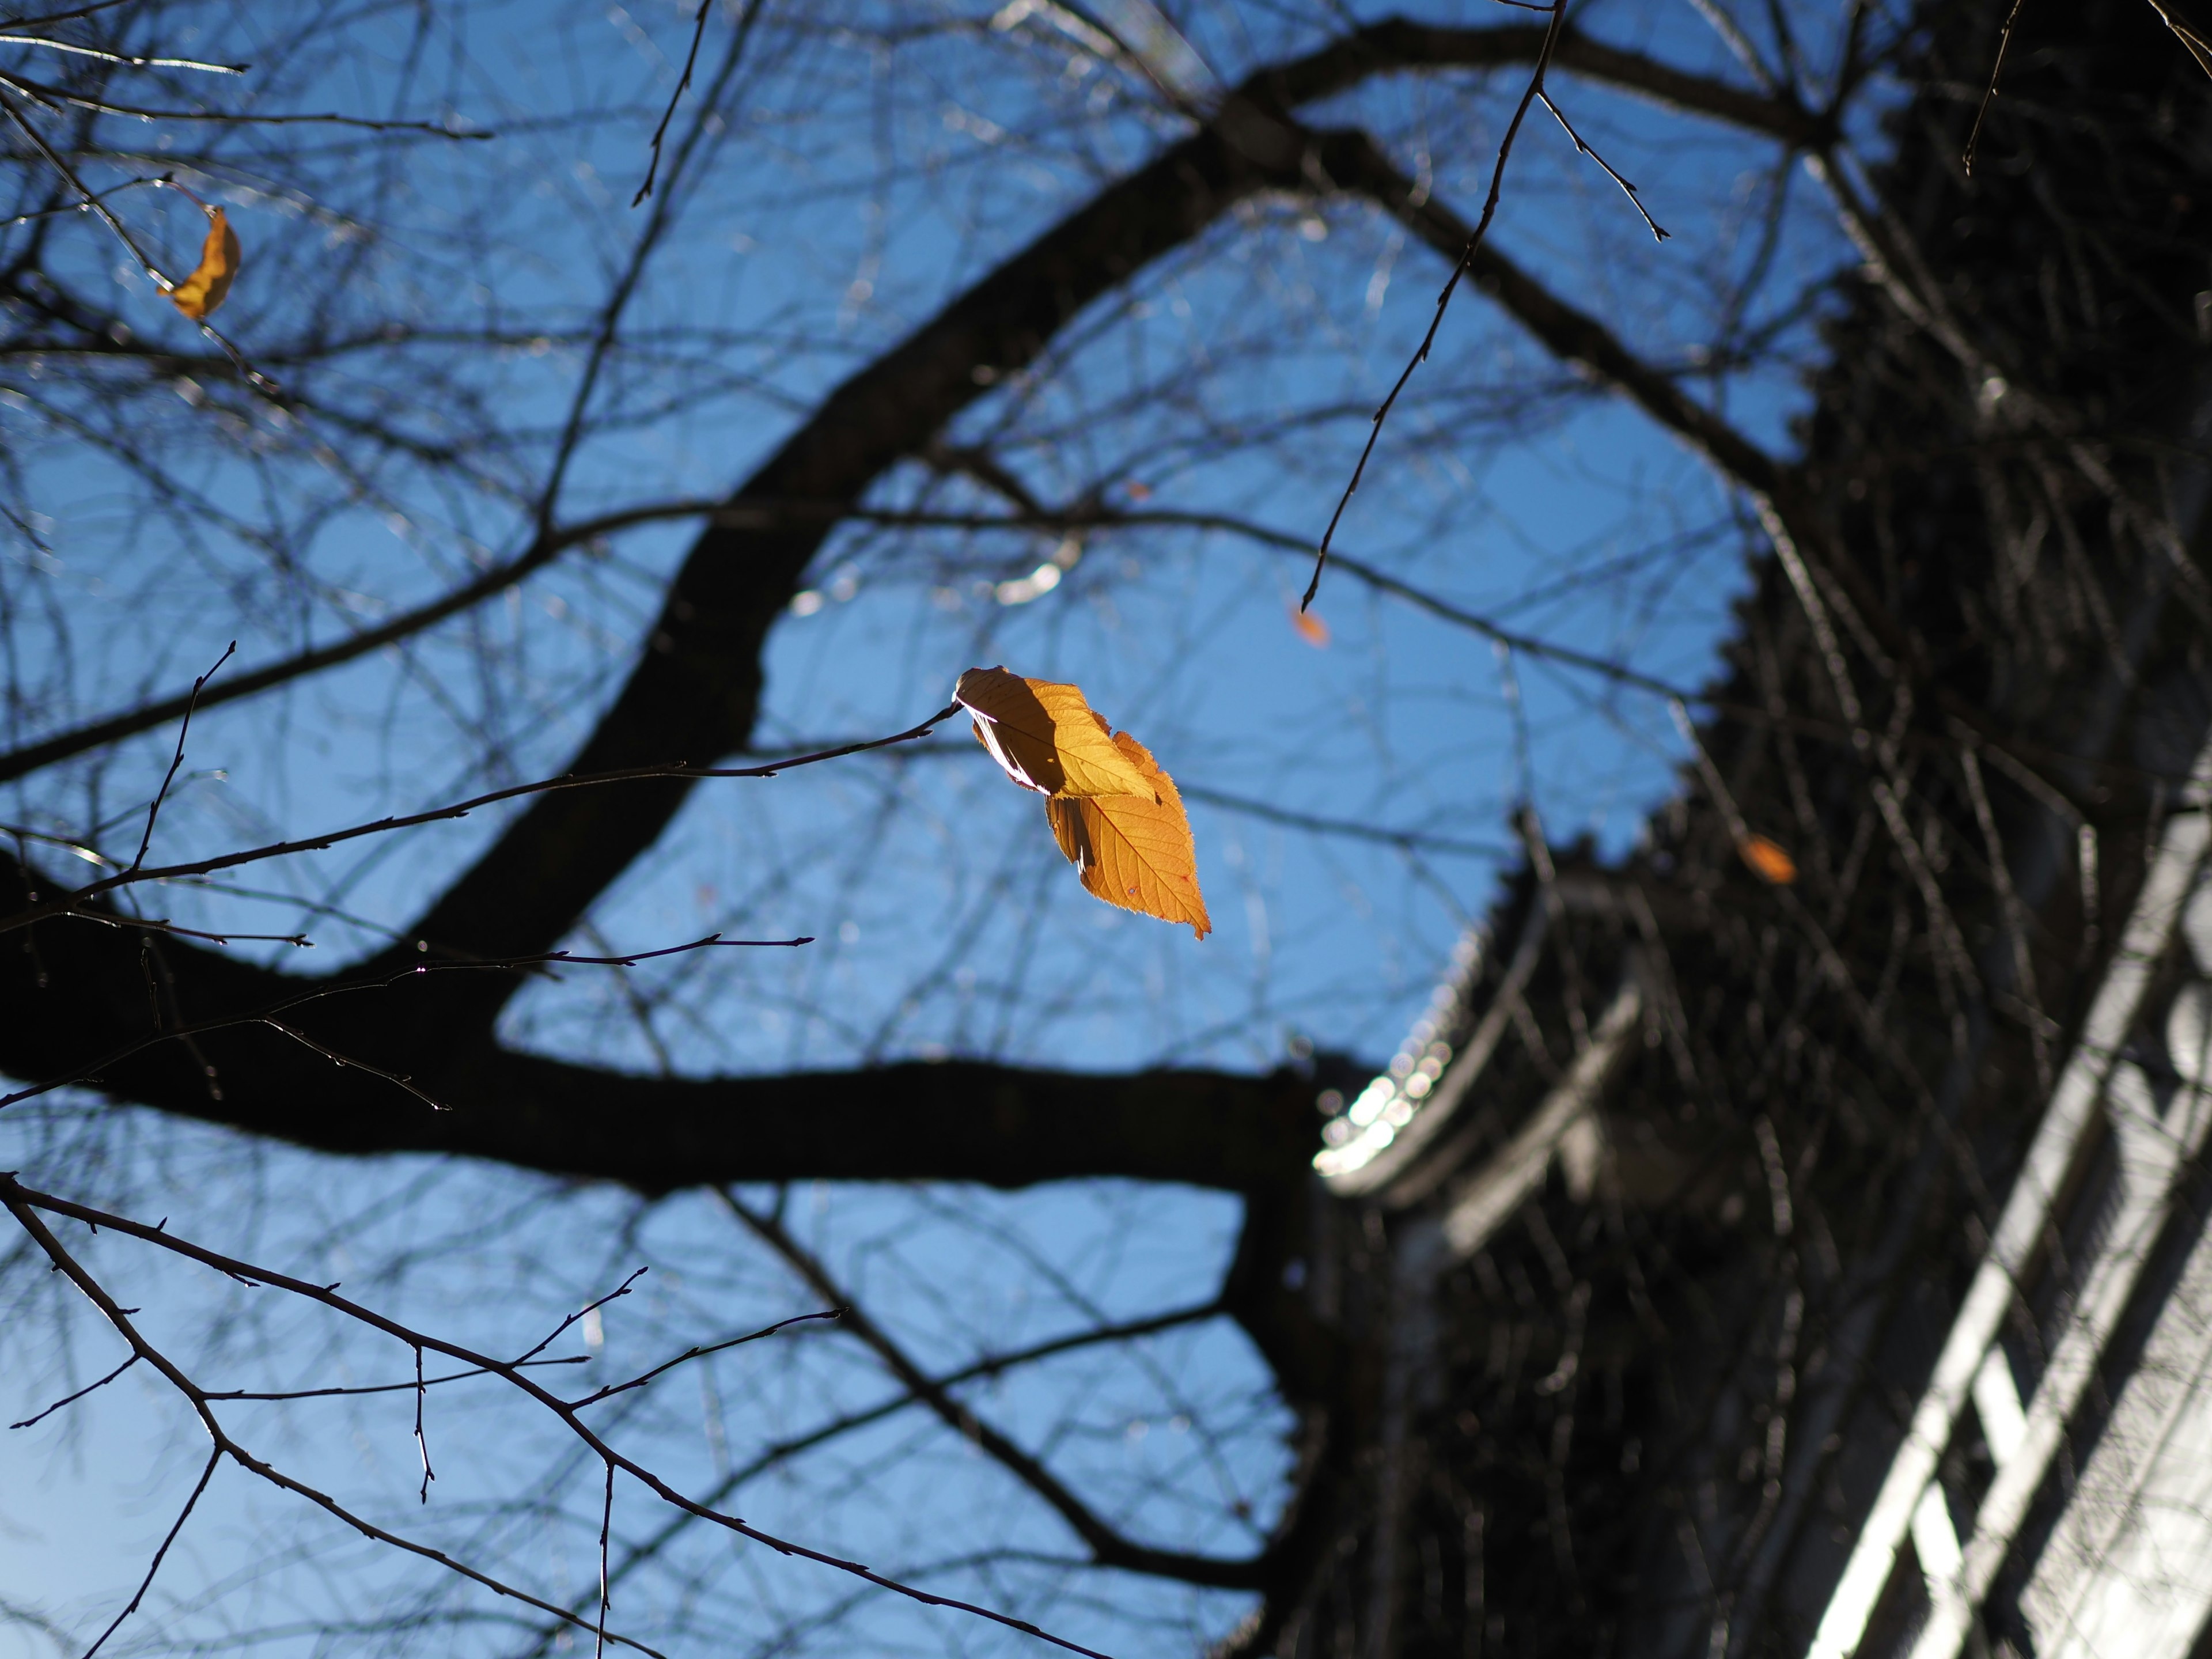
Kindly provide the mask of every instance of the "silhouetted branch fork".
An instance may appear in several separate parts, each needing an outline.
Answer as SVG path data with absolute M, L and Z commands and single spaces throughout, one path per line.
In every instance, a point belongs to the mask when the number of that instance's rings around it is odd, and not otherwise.
M 933 1379 L 938 1388 L 950 1388 L 982 1376 L 995 1376 L 1020 1365 L 1110 1342 L 1128 1340 L 1225 1315 L 1226 1310 L 1218 1298 L 1137 1320 L 1097 1327 L 981 1358 Z M 701 1501 L 711 1507 L 720 1504 L 751 1480 L 792 1458 L 848 1432 L 873 1425 L 923 1401 L 913 1389 L 904 1388 L 875 1405 L 842 1415 L 807 1432 L 772 1443 L 744 1465 L 726 1474 Z M 697 1518 L 687 1513 L 676 1515 L 656 1534 L 630 1548 L 611 1571 L 611 1582 L 617 1584 L 631 1571 L 647 1563 Z M 544 1652 L 555 1632 L 547 1630 L 522 1659 L 533 1659 Z M 1060 1565 L 1096 1565 L 1053 1558 Z
M 922 738 L 958 712 L 957 705 L 949 705 L 923 722 L 898 733 L 750 767 L 718 768 L 673 763 L 555 777 L 491 791 L 458 803 L 412 814 L 394 815 L 304 840 L 277 842 L 192 862 L 147 869 L 136 866 L 0 920 L 0 932 L 10 931 L 52 916 L 69 914 L 109 892 L 139 882 L 170 880 L 205 875 L 270 859 L 326 849 L 360 838 L 463 817 L 483 807 L 520 798 L 648 780 L 767 779 L 789 770 Z M 552 960 L 553 953 L 537 953 L 531 960 Z
M 345 1155 L 409 1150 L 465 1156 L 656 1194 L 718 1181 L 951 1179 L 1010 1187 L 1108 1174 L 1245 1192 L 1302 1167 L 1311 1154 L 1311 1091 L 1294 1075 L 1182 1068 L 1111 1075 L 956 1059 L 769 1076 L 659 1077 L 611 1070 L 429 1032 L 422 1041 L 400 1042 L 380 1006 L 337 999 L 313 1029 L 334 1048 L 386 1064 L 465 1106 L 453 1114 L 392 1109 L 383 1082 L 340 1070 L 281 1038 L 250 1044 L 243 1031 L 201 1036 L 226 1078 L 223 1100 L 210 1100 L 198 1069 L 161 1062 L 145 1031 L 116 1025 L 114 996 L 136 993 L 141 972 L 135 937 L 76 922 L 31 929 L 38 952 L 0 951 L 0 1000 L 16 1018 L 0 1019 L 0 1070 L 52 1086 L 98 1076 L 110 1094 L 177 1115 Z M 185 941 L 170 941 L 168 962 L 188 1020 L 283 1010 L 334 988 L 331 981 L 302 981 Z M 429 974 L 470 970 L 481 964 L 431 959 L 410 947 L 335 982 L 394 997 Z M 33 883 L 1 852 L 0 872 L 18 903 Z M 302 1089 L 319 1091 L 317 1112 L 299 1111 Z M 437 1012 L 451 1000 L 441 995 L 414 1005 Z M 994 1115 L 975 1112 L 978 1097 L 1000 1103 Z
M 586 1630 L 592 1625 L 565 1609 L 490 1576 L 434 1547 L 403 1537 L 354 1514 L 328 1496 L 251 1455 L 230 1436 L 214 1414 L 208 1397 L 187 1375 L 144 1339 L 130 1320 L 132 1310 L 119 1307 L 94 1276 L 64 1247 L 36 1212 L 70 1213 L 95 1228 L 101 1224 L 167 1247 L 183 1244 L 166 1232 L 31 1191 L 9 1174 L 0 1172 L 0 1204 L 7 1208 L 53 1266 L 78 1286 L 131 1349 L 161 1374 L 188 1401 L 212 1443 L 210 1462 L 130 1603 L 99 1640 L 103 1643 L 141 1601 L 166 1553 L 204 1491 L 216 1463 L 224 1456 L 278 1488 L 300 1495 L 363 1535 L 436 1563 L 497 1593 Z M 180 1251 L 244 1282 L 249 1272 L 270 1283 L 281 1283 L 283 1278 L 187 1245 Z M 289 1280 L 282 1285 L 328 1302 L 339 1300 L 316 1287 Z M 623 1644 L 661 1659 L 658 1651 L 627 1638 L 613 1637 Z
M 535 1382 L 520 1366 L 409 1328 L 319 1285 L 252 1266 L 143 1223 L 27 1187 L 12 1174 L 0 1173 L 0 1205 L 5 1206 L 50 1258 L 84 1289 L 123 1336 L 191 1401 L 218 1446 L 268 1478 L 317 1502 L 373 1535 L 435 1557 L 489 1585 L 492 1581 L 435 1552 L 405 1541 L 346 1514 L 331 1500 L 243 1453 L 225 1435 L 195 1384 L 137 1334 L 128 1318 L 38 1218 L 40 1211 L 105 1227 L 222 1272 L 246 1277 L 313 1302 L 404 1344 L 495 1374 L 553 1415 L 610 1469 L 627 1474 L 668 1504 L 789 1557 L 811 1560 L 925 1605 L 960 1611 L 1028 1634 L 1089 1659 L 1110 1658 L 1022 1620 L 977 1604 L 934 1594 L 876 1572 L 861 1564 L 777 1536 L 690 1499 L 647 1468 L 617 1450 L 579 1418 L 576 1408 Z M 530 1603 L 578 1625 L 586 1622 L 533 1597 Z
M 778 1254 L 819 1296 L 842 1304 L 844 1327 L 877 1354 L 888 1370 L 945 1424 L 997 1462 L 1057 1513 L 1091 1551 L 1096 1564 L 1194 1583 L 1224 1588 L 1260 1588 L 1264 1582 L 1267 1556 L 1233 1560 L 1152 1547 L 1133 1540 L 1107 1523 L 1040 1462 L 928 1376 L 895 1340 L 856 1305 L 817 1256 L 805 1249 L 772 1213 L 751 1210 L 726 1187 L 716 1192 L 733 1217 Z

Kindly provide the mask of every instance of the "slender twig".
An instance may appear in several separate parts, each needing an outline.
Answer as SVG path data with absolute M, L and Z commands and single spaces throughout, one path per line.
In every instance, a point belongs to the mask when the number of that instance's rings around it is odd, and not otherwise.
M 96 1381 L 58 1400 L 31 1417 L 9 1425 L 10 1430 L 27 1428 L 114 1381 L 137 1362 L 138 1355 L 134 1352 L 111 1371 Z
M 1309 608 L 1317 592 L 1336 529 L 1358 487 L 1388 416 L 1418 368 L 1427 360 L 1455 290 L 1472 267 L 1501 201 L 1503 179 L 1512 149 L 1530 107 L 1543 91 L 1545 76 L 1564 30 L 1569 0 L 1555 0 L 1533 73 L 1500 143 L 1486 199 L 1475 228 L 1438 295 L 1435 309 L 1423 339 L 1370 420 L 1370 429 L 1350 478 L 1331 516 L 1318 548 L 1312 575 L 1300 602 L 1301 613 Z
M 76 214 L 85 210 L 82 202 L 70 202 L 59 206 L 29 210 L 0 221 L 0 228 L 10 228 L 41 219 Z M 102 200 L 134 188 L 159 187 L 165 180 L 148 177 L 130 179 L 97 193 L 97 198 Z M 19 530 L 27 533 L 27 528 L 11 511 L 8 516 Z
M 1972 174 L 1978 143 L 1987 115 L 1998 94 L 2000 80 L 2006 54 L 2016 22 L 2026 0 L 2013 0 L 2001 29 L 1997 47 L 1987 86 L 1980 103 L 1961 157 L 1962 167 L 1968 178 Z
M 666 1372 L 696 1358 L 699 1358 L 769 1337 L 793 1326 L 814 1322 L 839 1320 L 846 1310 L 838 1308 L 790 1316 L 762 1328 L 714 1344 L 697 1346 L 629 1380 L 605 1387 L 571 1403 L 577 1408 L 591 1406 L 611 1396 L 644 1386 Z
M 434 600 L 338 641 L 235 675 L 199 698 L 204 708 L 238 700 L 347 662 L 411 636 L 507 592 L 572 546 L 642 524 L 692 518 L 718 527 L 769 529 L 806 520 L 853 521 L 888 526 L 1009 532 L 1153 526 L 1222 529 L 1305 557 L 1312 553 L 1311 539 L 1261 528 L 1231 515 L 1188 511 L 1036 507 L 1019 513 L 961 513 L 849 507 L 844 503 L 684 499 L 629 509 L 547 531 L 521 552 Z M 164 724 L 183 713 L 187 699 L 182 693 L 0 753 L 0 782 Z M 1516 649 L 1577 663 L 1595 672 L 1616 672 L 1605 660 L 1516 635 Z M 1389 584 L 1373 567 L 1333 550 L 1332 561 L 1350 574 L 1419 602 L 1419 590 Z
M 2207 73 L 2212 76 L 2212 45 L 2189 23 L 2179 16 L 2164 0 L 2149 0 L 2152 9 Z
M 300 1400 L 380 1395 L 424 1389 L 493 1374 L 477 1367 L 441 1376 L 386 1384 L 326 1387 L 319 1389 L 288 1390 L 208 1390 L 204 1396 L 210 1401 L 248 1402 L 283 1402 Z M 592 1356 L 586 1354 L 513 1362 L 519 1365 L 545 1366 L 588 1364 Z
M 236 640 L 232 641 L 214 666 L 196 679 L 188 699 L 170 766 L 149 807 L 140 848 L 128 871 L 133 874 L 141 869 L 149 846 L 158 814 L 184 757 L 190 722 L 200 690 L 236 650 Z
M 0 75 L 0 80 L 27 96 L 128 119 L 221 124 L 227 126 L 257 125 L 335 125 L 379 132 L 419 132 L 448 139 L 467 141 L 489 140 L 497 136 L 490 131 L 459 130 L 433 121 L 348 117 L 332 112 L 258 113 L 248 112 L 175 110 L 143 107 L 85 95 L 17 76 Z
M 0 920 L 0 933 L 73 910 L 112 890 L 141 881 L 159 881 L 204 875 L 269 859 L 322 850 L 362 837 L 462 817 L 483 807 L 512 799 L 566 790 L 657 779 L 772 778 L 785 771 L 920 738 L 959 711 L 952 703 L 907 731 L 823 751 L 795 756 L 763 765 L 738 768 L 698 767 L 678 762 L 580 775 L 572 774 L 509 787 L 429 811 L 392 816 L 301 841 L 277 842 L 190 863 L 148 869 L 132 868 Z
M 608 1570 L 609 1540 L 611 1531 L 616 1471 L 615 1463 L 609 1458 L 605 1465 L 605 1494 L 599 1540 L 599 1605 L 595 1659 L 603 1659 L 607 1620 L 611 1606 L 611 1589 Z M 705 10 L 706 0 L 702 0 L 702 10 Z
M 428 1488 L 435 1478 L 423 1425 L 424 1401 L 427 1386 L 423 1378 L 423 1353 L 419 1345 L 412 1348 L 416 1374 L 414 1436 L 419 1452 L 422 1473 L 418 1498 L 420 1503 L 427 1505 Z
M 629 1273 L 615 1290 L 589 1303 L 564 1317 L 545 1338 L 528 1350 L 515 1364 L 518 1367 L 528 1363 L 569 1328 L 599 1310 L 631 1293 L 632 1288 L 637 1280 L 649 1272 L 649 1267 L 641 1266 Z
M 1620 175 L 1602 155 L 1586 142 L 1547 92 L 1539 92 L 1540 100 L 1573 143 L 1579 153 L 1595 162 L 1627 197 L 1658 242 L 1668 240 L 1670 234 L 1656 223 L 1642 202 L 1637 186 Z
M 88 15 L 112 9 L 125 4 L 137 3 L 138 0 L 88 0 L 88 3 L 69 10 L 37 15 L 20 15 L 0 19 L 0 27 L 47 27 L 58 22 L 75 21 Z
M 197 939 L 221 945 L 240 942 L 284 943 L 301 948 L 312 948 L 314 941 L 302 934 L 274 935 L 225 932 L 218 933 L 185 927 L 166 918 L 138 918 L 106 912 L 76 912 L 82 918 L 120 929 L 131 928 L 180 938 Z
M 653 192 L 666 131 L 684 94 L 690 85 L 714 0 L 696 0 L 697 12 L 694 32 L 682 74 L 650 142 L 650 158 L 648 172 L 629 204 L 633 210 L 641 204 Z
M 0 46 L 18 45 L 52 50 L 67 54 L 82 56 L 121 66 L 147 68 L 174 68 L 223 75 L 244 75 L 252 66 L 245 64 L 228 64 L 185 58 L 137 57 L 81 44 L 34 35 L 0 34 Z
M 153 1557 L 143 1577 L 129 1601 L 85 1651 L 84 1659 L 93 1659 L 124 1622 L 140 1607 L 161 1564 L 209 1484 L 224 1454 L 220 1445 L 212 1450 L 195 1486 Z
M 744 58 L 763 0 L 749 0 L 702 106 L 674 152 L 667 191 L 657 201 L 602 307 L 592 343 L 569 396 L 568 415 L 544 473 L 536 516 L 541 533 L 550 526 L 574 460 L 586 434 L 586 420 L 596 387 L 613 350 L 623 316 L 646 275 L 653 252 L 676 218 L 678 183 L 703 136 L 714 128 L 714 116 L 728 84 Z M 683 93 L 690 80 L 712 0 L 699 0 L 698 24 L 682 80 L 653 139 L 653 157 L 647 178 L 631 204 L 633 210 L 650 194 L 660 160 L 660 146 Z

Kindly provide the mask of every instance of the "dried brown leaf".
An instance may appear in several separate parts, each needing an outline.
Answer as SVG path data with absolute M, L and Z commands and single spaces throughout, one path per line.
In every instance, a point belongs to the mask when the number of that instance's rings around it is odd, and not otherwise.
M 1197 878 L 1194 843 L 1188 818 L 1174 783 L 1144 746 L 1125 732 L 1111 738 L 1117 750 L 1140 771 L 1148 784 L 1146 794 L 1053 797 L 1046 801 L 1048 820 L 1063 854 L 1076 865 L 1085 890 L 1114 905 L 1172 922 L 1188 923 L 1201 940 L 1212 929 Z
M 1789 854 L 1774 842 L 1762 836 L 1754 834 L 1747 836 L 1740 848 L 1740 854 L 1747 866 L 1771 885 L 1787 885 L 1794 884 L 1797 878 L 1797 868 Z
M 1150 800 L 1154 790 L 1140 769 L 1115 745 L 1107 724 L 1092 711 L 1075 685 L 1030 679 L 995 668 L 972 668 L 959 677 L 954 699 L 973 714 L 976 736 L 1017 785 L 1050 796 L 1143 795 Z
M 209 209 L 210 228 L 203 246 L 199 263 L 190 276 L 170 291 L 169 298 L 181 313 L 196 322 L 204 320 L 223 303 L 241 262 L 240 245 L 222 207 Z

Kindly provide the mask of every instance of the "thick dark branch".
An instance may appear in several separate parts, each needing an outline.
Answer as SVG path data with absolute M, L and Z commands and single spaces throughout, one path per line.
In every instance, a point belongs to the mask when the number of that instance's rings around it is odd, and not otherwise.
M 1289 1073 L 1261 1078 L 1194 1071 L 1097 1076 L 957 1060 L 846 1072 L 697 1080 L 637 1077 L 509 1052 L 486 1040 L 456 1043 L 436 1017 L 459 972 L 412 975 L 294 1006 L 284 1021 L 354 1063 L 340 1068 L 308 1048 L 253 1024 L 209 1030 L 198 1040 L 209 1074 L 175 1040 L 143 1044 L 89 1080 L 113 1096 L 330 1152 L 447 1152 L 658 1192 L 704 1182 L 797 1179 L 953 1179 L 1011 1187 L 1061 1178 L 1121 1176 L 1244 1190 L 1300 1170 L 1316 1145 L 1310 1085 Z M 136 934 L 85 917 L 58 917 L 21 929 L 0 954 L 0 1072 L 25 1078 L 69 1076 L 152 1035 Z M 204 1027 L 313 991 L 318 985 L 174 939 L 163 947 L 182 1024 Z M 0 911 L 26 897 L 22 868 L 0 854 Z M 434 1113 L 380 1075 L 400 1076 L 455 1109 Z
M 1547 28 L 1540 24 L 1483 28 L 1455 27 L 1395 17 L 1380 21 L 1307 57 L 1256 76 L 1254 82 L 1283 108 L 1295 108 L 1346 90 L 1374 74 L 1420 69 L 1500 67 L 1534 63 L 1541 49 Z M 1562 32 L 1553 54 L 1553 66 L 1574 76 L 1638 94 L 1672 109 L 1712 118 L 1801 147 L 1811 147 L 1832 131 L 1832 122 L 1808 110 L 1786 93 L 1765 94 L 1678 70 L 1637 52 L 1615 48 L 1569 29 Z

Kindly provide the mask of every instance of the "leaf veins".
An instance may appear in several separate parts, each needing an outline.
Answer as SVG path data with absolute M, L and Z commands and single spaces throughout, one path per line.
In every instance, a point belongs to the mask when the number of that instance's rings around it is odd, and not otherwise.
M 1048 820 L 1063 854 L 1076 865 L 1085 890 L 1111 904 L 1173 922 L 1188 923 L 1200 940 L 1212 930 L 1196 875 L 1194 847 L 1186 813 L 1174 783 L 1146 748 L 1126 732 L 1111 738 L 1116 748 L 1142 772 L 1151 787 L 1147 794 L 1052 797 L 1046 801 Z
M 1193 836 L 1178 791 L 1146 748 L 1127 732 L 1115 733 L 1073 684 L 1027 679 L 995 667 L 969 669 L 960 677 L 954 696 L 973 716 L 976 736 L 1016 785 L 1045 795 L 1048 822 L 1063 854 L 1075 865 L 1085 890 L 1115 906 L 1190 927 L 1200 939 L 1212 930 L 1197 878 Z

